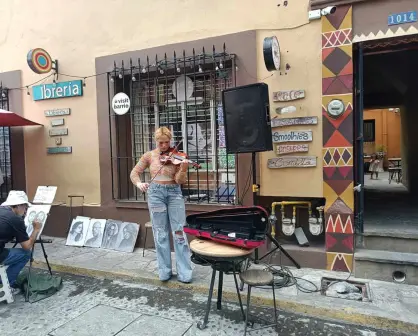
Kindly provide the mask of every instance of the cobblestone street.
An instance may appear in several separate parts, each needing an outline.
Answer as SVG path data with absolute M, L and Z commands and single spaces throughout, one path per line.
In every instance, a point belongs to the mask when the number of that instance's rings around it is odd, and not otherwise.
M 0 302 L 0 328 L 2 336 L 18 336 L 22 335 L 41 336 L 53 335 L 57 336 L 118 335 L 122 336 L 137 335 L 242 335 L 244 327 L 238 304 L 224 302 L 222 311 L 216 311 L 216 304 L 214 303 L 207 328 L 202 331 L 197 328 L 197 324 L 203 317 L 206 300 L 204 295 L 182 290 L 167 289 L 154 286 L 61 274 L 65 283 L 60 291 L 51 297 L 33 304 L 25 303 L 22 295 L 16 296 L 16 302 L 9 305 Z M 381 336 L 389 336 L 406 335 L 400 333 L 376 330 L 371 328 L 324 320 L 296 314 L 287 313 L 279 310 L 280 335 L 284 335 Z M 268 307 L 254 307 L 251 312 L 257 317 L 268 321 L 272 320 L 272 309 Z M 272 328 L 249 332 L 249 335 L 275 335 Z

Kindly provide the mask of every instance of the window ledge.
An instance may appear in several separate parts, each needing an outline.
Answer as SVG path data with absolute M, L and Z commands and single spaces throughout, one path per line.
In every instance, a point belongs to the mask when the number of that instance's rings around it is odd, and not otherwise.
M 206 203 L 200 204 L 196 204 L 186 203 L 186 211 L 197 212 L 205 212 L 218 210 L 227 208 L 231 208 L 238 207 L 238 205 L 230 204 L 210 204 Z M 119 200 L 115 200 L 115 204 L 117 208 L 125 208 L 144 209 L 148 209 L 148 205 L 146 201 L 139 201 Z

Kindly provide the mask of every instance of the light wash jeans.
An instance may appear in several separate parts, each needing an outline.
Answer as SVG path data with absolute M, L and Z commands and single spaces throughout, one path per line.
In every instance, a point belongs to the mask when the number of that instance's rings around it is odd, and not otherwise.
M 173 242 L 176 258 L 177 277 L 180 282 L 191 282 L 192 278 L 192 270 L 190 252 L 187 236 L 182 229 L 186 221 L 185 205 L 180 186 L 178 185 L 166 185 L 153 183 L 149 186 L 148 193 L 148 204 L 150 213 L 159 270 L 159 277 L 161 281 L 166 281 L 170 279 L 172 275 L 172 268 L 170 242 L 170 230 L 173 237 Z
M 26 264 L 30 259 L 31 254 L 31 250 L 25 250 L 22 248 L 10 248 L 9 253 L 5 260 L 1 264 L 9 266 L 6 271 L 10 286 L 13 287 L 15 286 L 15 283 L 20 272 Z M 1 280 L 0 283 L 1 285 Z

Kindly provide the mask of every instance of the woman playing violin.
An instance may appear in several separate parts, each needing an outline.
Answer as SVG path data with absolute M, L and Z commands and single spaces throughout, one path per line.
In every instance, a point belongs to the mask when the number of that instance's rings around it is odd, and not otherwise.
M 180 185 L 185 183 L 187 179 L 187 173 L 189 162 L 188 160 L 172 160 L 167 158 L 173 151 L 170 147 L 170 141 L 172 137 L 171 131 L 166 127 L 162 127 L 156 130 L 154 137 L 157 144 L 157 148 L 144 154 L 131 172 L 130 177 L 133 184 L 143 192 L 148 192 L 148 203 L 150 214 L 159 270 L 159 277 L 161 281 L 168 281 L 172 276 L 171 252 L 169 234 L 171 230 L 173 237 L 173 241 L 176 257 L 177 279 L 181 282 L 189 283 L 192 279 L 192 271 L 189 246 L 188 241 L 183 229 L 186 220 L 185 205 Z M 141 181 L 140 176 L 146 168 L 149 168 L 152 183 L 148 184 Z M 161 154 L 169 153 L 165 155 Z

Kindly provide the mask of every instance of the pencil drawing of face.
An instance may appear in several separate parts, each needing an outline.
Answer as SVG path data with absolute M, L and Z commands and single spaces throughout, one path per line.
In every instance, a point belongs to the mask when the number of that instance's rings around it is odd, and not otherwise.
M 46 218 L 46 214 L 42 211 L 38 212 L 36 216 L 36 220 L 41 223 L 45 223 L 44 222 Z
M 132 240 L 133 237 L 135 233 L 135 229 L 133 225 L 131 224 L 127 224 L 123 229 L 123 238 L 127 240 Z
M 93 224 L 93 228 L 92 231 L 93 237 L 98 237 L 101 233 L 101 224 L 100 222 L 96 222 Z
M 76 242 L 80 241 L 83 237 L 83 222 L 81 221 L 75 222 L 71 229 L 70 233 L 73 238 L 74 241 Z
M 31 225 L 34 220 L 36 216 L 36 212 L 35 210 L 31 210 L 28 215 L 28 221 Z

